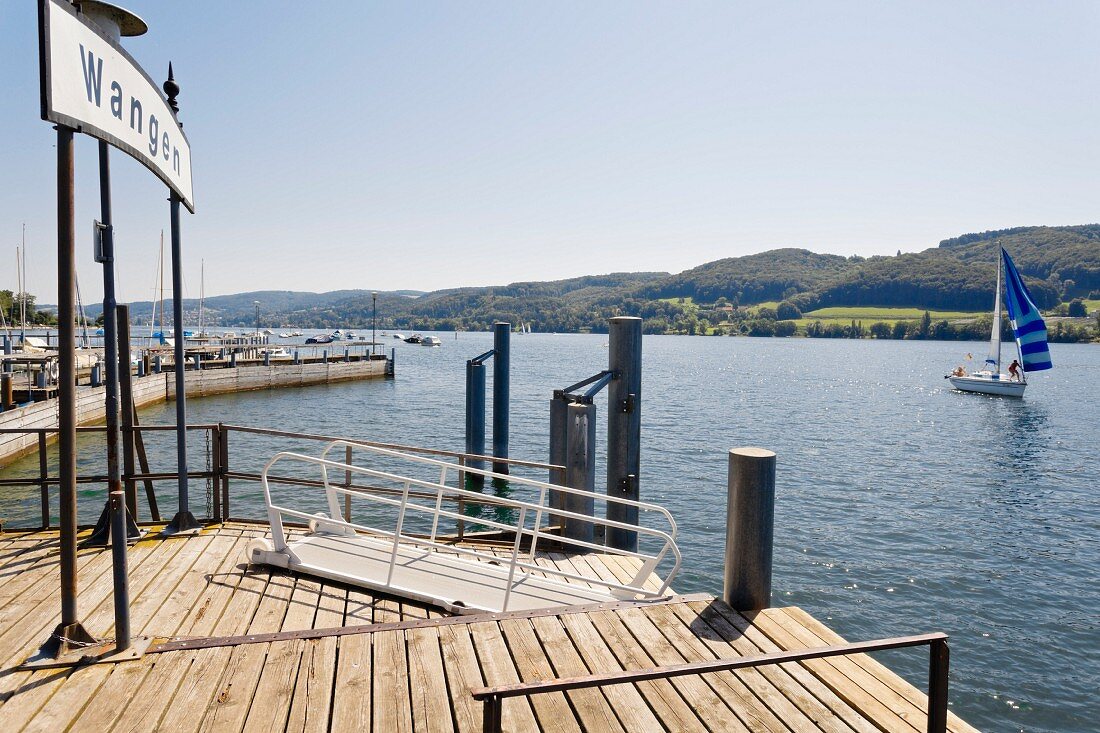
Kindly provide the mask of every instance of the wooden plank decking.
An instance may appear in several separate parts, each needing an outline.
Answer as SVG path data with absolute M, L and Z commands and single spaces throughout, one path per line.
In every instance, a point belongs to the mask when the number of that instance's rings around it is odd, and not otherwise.
M 29 672 L 16 669 L 58 622 L 57 532 L 0 533 L 0 731 L 208 731 L 481 731 L 481 707 L 468 693 L 484 686 L 838 644 L 841 638 L 798 608 L 777 608 L 746 616 L 709 597 L 678 597 L 661 604 L 626 604 L 603 610 L 572 608 L 533 615 L 449 617 L 432 608 L 268 568 L 245 568 L 241 559 L 248 540 L 265 534 L 265 527 L 233 523 L 214 526 L 191 538 L 143 539 L 130 552 L 132 623 L 135 633 L 159 637 L 223 636 L 370 624 L 392 624 L 374 632 L 164 652 L 134 662 Z M 515 731 L 620 731 L 923 732 L 926 695 L 871 658 L 860 655 L 513 699 L 504 702 L 504 729 Z M 87 629 L 103 638 L 112 634 L 110 552 L 102 549 L 81 549 L 78 557 L 80 615 Z M 549 556 L 539 562 L 586 568 L 603 577 L 627 579 L 637 570 L 621 559 L 603 555 Z M 964 733 L 974 730 L 952 714 L 949 730 Z

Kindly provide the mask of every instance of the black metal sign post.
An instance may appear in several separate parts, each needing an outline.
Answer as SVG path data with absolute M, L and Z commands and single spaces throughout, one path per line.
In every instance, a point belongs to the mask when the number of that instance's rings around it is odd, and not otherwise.
M 189 489 L 187 471 L 185 376 L 185 366 L 182 291 L 182 266 L 180 220 L 180 197 L 172 190 L 170 197 L 172 279 L 173 295 L 173 332 L 178 482 L 178 511 L 164 531 L 168 535 L 194 531 L 202 527 L 189 510 Z M 179 86 L 174 79 L 171 63 L 169 65 L 168 79 L 163 86 L 168 104 L 174 115 L 178 115 L 178 101 Z
M 43 667 L 138 658 L 149 641 L 130 636 L 126 504 L 119 468 L 118 394 L 119 374 L 115 304 L 108 146 L 115 146 L 138 160 L 169 186 L 175 199 L 194 211 L 190 172 L 190 145 L 155 84 L 119 43 L 121 36 L 139 35 L 148 30 L 145 22 L 130 12 L 101 0 L 83 0 L 78 5 L 62 0 L 38 0 L 41 118 L 57 125 L 59 385 L 58 389 L 61 621 L 50 638 L 23 667 Z M 77 608 L 76 405 L 74 180 L 73 135 L 76 130 L 99 139 L 102 223 L 97 230 L 101 240 L 96 259 L 104 264 L 104 323 L 107 381 L 106 396 L 109 500 L 106 513 L 112 545 L 116 640 L 97 643 L 80 624 Z M 128 92 L 128 104 L 124 106 L 123 88 Z M 178 241 L 178 223 L 172 230 Z
M 58 358 L 59 362 L 58 407 L 60 543 L 61 621 L 39 652 L 39 657 L 55 658 L 95 642 L 94 638 L 85 630 L 79 619 L 77 604 L 76 540 L 77 530 L 76 493 L 75 317 L 74 296 L 75 273 L 74 172 L 73 129 L 58 125 L 57 132 L 58 327 Z

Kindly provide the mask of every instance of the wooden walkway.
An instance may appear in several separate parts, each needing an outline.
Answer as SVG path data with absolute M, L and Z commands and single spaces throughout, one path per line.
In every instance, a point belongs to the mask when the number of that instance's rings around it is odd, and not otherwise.
M 15 670 L 59 621 L 57 532 L 0 533 L 0 731 L 373 731 L 480 731 L 482 710 L 469 691 L 484 686 L 631 669 L 841 643 L 841 638 L 798 608 L 771 609 L 747 617 L 706 596 L 681 596 L 660 604 L 621 604 L 609 610 L 564 609 L 503 616 L 444 617 L 438 610 L 266 568 L 245 569 L 241 559 L 248 540 L 265 534 L 265 527 L 230 522 L 189 538 L 141 540 L 129 553 L 134 633 L 163 638 L 252 634 L 370 624 L 386 624 L 371 632 L 154 653 L 134 662 L 28 672 Z M 505 731 L 616 731 L 923 732 L 926 695 L 869 657 L 860 655 L 506 700 L 503 710 Z M 90 632 L 104 638 L 112 634 L 110 552 L 83 548 L 78 555 L 80 616 Z M 633 570 L 612 556 L 545 556 L 540 562 L 587 567 L 606 578 L 629 578 Z M 968 733 L 974 729 L 951 715 L 950 731 Z

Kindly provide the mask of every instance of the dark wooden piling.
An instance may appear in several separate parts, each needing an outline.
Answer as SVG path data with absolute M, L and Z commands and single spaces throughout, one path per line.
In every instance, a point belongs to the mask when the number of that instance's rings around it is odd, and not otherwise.
M 723 600 L 738 611 L 759 610 L 770 607 L 772 568 L 776 453 L 760 448 L 744 447 L 730 450 L 728 461 L 728 492 Z

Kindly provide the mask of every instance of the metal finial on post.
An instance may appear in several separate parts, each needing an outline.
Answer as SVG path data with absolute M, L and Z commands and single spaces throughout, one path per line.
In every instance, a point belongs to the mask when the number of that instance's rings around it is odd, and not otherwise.
M 179 108 L 177 98 L 180 91 L 180 87 L 174 79 L 173 67 L 171 62 L 169 62 L 168 79 L 163 83 L 162 87 L 167 97 L 167 104 L 172 110 L 174 114 L 178 116 Z
M 723 599 L 737 611 L 759 610 L 770 606 L 772 569 L 775 479 L 776 453 L 761 448 L 743 447 L 729 451 L 728 468 L 728 494 Z

